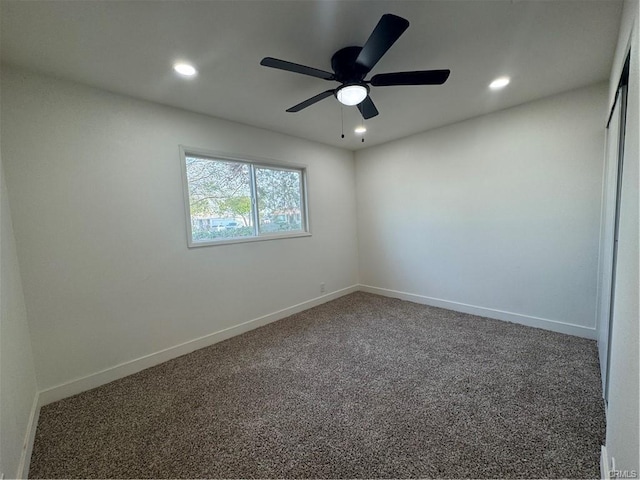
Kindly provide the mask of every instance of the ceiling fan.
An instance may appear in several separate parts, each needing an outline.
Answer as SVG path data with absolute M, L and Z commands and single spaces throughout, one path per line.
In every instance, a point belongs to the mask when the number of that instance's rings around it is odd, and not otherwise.
M 393 14 L 384 14 L 363 47 L 351 46 L 343 48 L 335 53 L 330 60 L 333 73 L 314 68 L 270 57 L 263 58 L 260 65 L 342 83 L 339 87 L 322 92 L 286 110 L 288 112 L 297 112 L 333 95 L 343 104 L 349 106 L 356 105 L 365 120 L 376 116 L 380 113 L 369 95 L 370 87 L 406 85 L 442 85 L 450 75 L 450 70 L 433 70 L 384 73 L 375 75 L 369 80 L 363 80 L 382 57 L 404 32 L 409 27 L 409 21 Z

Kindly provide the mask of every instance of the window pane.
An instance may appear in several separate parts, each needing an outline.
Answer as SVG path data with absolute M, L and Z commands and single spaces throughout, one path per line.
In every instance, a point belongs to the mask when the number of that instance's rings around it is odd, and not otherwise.
M 186 156 L 186 168 L 189 194 L 190 212 L 193 242 L 207 242 L 212 240 L 251 236 L 255 235 L 251 209 L 250 165 L 238 162 L 216 160 Z
M 303 230 L 304 226 L 302 222 L 303 217 L 302 212 L 303 208 L 302 199 L 302 172 L 283 169 L 256 167 L 256 185 L 258 201 L 259 230 L 260 234 Z

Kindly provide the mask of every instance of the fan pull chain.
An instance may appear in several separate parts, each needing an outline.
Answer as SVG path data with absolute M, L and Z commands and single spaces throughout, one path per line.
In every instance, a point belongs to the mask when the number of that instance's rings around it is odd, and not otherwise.
M 340 107 L 341 109 L 341 138 L 343 139 L 345 138 L 344 131 L 344 121 L 343 108 L 342 103 Z

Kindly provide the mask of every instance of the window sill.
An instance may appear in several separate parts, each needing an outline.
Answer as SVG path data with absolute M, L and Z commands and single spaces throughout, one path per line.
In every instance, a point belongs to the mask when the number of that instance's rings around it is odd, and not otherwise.
M 312 236 L 311 232 L 299 232 L 297 233 L 273 234 L 256 237 L 240 237 L 222 240 L 203 242 L 194 242 L 192 241 L 188 242 L 188 248 L 194 248 L 216 246 L 235 244 L 256 242 L 283 239 L 306 237 Z

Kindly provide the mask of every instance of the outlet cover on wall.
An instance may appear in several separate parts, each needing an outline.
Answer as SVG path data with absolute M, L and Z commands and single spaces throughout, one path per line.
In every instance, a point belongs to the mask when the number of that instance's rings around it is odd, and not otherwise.
M 321 282 L 320 285 L 320 293 L 322 294 L 326 293 L 326 287 L 325 282 Z

